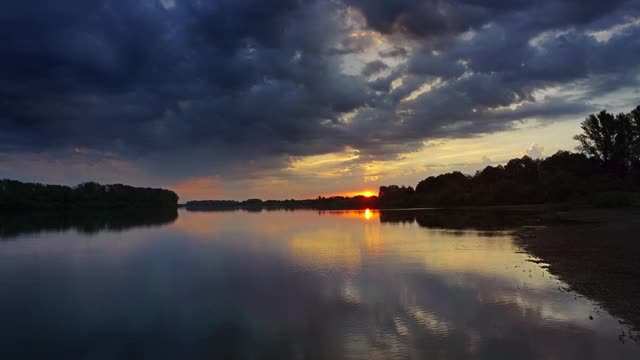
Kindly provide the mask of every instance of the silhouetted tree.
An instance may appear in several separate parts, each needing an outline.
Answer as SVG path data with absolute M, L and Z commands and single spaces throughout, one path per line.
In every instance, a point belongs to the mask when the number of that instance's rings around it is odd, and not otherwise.
M 378 196 L 379 202 L 382 206 L 387 208 L 398 207 L 411 207 L 415 205 L 414 190 L 410 185 L 409 187 L 394 185 L 388 186 L 381 186 L 379 189 L 379 194 Z
M 626 114 L 622 113 L 615 116 L 604 110 L 597 114 L 591 114 L 580 124 L 584 134 L 575 135 L 574 139 L 580 142 L 578 149 L 582 152 L 599 160 L 608 171 L 623 175 L 626 173 L 637 158 L 635 160 L 638 145 L 637 132 L 637 121 L 634 121 L 634 113 Z
M 523 184 L 532 184 L 538 182 L 539 170 L 539 162 L 528 156 L 523 156 L 525 157 L 510 160 L 504 167 L 505 176 L 514 181 Z
M 630 148 L 631 162 L 632 166 L 636 168 L 634 169 L 640 170 L 640 106 L 638 106 L 627 115 L 631 130 Z
M 419 182 L 416 187 L 416 191 L 417 201 L 421 204 L 427 204 L 440 206 L 465 205 L 470 202 L 469 187 L 470 189 L 470 177 L 459 172 L 454 172 L 435 176 L 433 176 Z

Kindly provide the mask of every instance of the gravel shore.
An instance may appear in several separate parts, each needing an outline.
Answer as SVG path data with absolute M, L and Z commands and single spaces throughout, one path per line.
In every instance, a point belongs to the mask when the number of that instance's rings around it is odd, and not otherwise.
M 525 228 L 517 233 L 517 240 L 524 250 L 548 265 L 550 272 L 568 284 L 570 289 L 595 301 L 612 314 L 624 320 L 636 331 L 640 331 L 640 208 L 605 210 L 592 209 L 570 210 L 556 213 L 552 217 L 567 220 L 567 224 Z

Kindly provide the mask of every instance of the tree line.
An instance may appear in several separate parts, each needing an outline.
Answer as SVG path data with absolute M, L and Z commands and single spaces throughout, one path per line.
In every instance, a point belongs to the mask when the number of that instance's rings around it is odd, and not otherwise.
M 25 183 L 14 180 L 5 179 L 0 181 L 0 209 L 8 210 L 19 209 L 49 209 L 72 208 L 177 208 L 178 195 L 172 191 L 164 189 L 134 187 L 120 184 L 108 185 L 103 185 L 93 182 L 86 182 L 73 187 L 58 185 L 48 185 L 36 183 Z
M 379 187 L 378 206 L 383 208 L 450 206 L 504 205 L 546 203 L 585 199 L 604 206 L 630 205 L 634 198 L 627 193 L 640 191 L 640 105 L 633 111 L 616 115 L 603 111 L 588 116 L 581 124 L 583 133 L 574 137 L 579 142 L 578 153 L 559 151 L 548 158 L 535 160 L 527 156 L 508 161 L 506 165 L 488 166 L 472 175 L 453 172 L 427 178 L 419 182 L 416 187 L 392 185 Z
M 315 199 L 293 200 L 295 199 L 279 200 L 273 200 L 249 199 L 244 201 L 222 200 L 189 201 L 184 205 L 188 210 L 195 211 L 238 210 L 257 211 L 275 209 L 305 209 L 328 210 L 360 209 L 373 208 L 377 207 L 377 198 L 361 196 L 349 197 L 340 196 L 326 197 L 321 196 Z

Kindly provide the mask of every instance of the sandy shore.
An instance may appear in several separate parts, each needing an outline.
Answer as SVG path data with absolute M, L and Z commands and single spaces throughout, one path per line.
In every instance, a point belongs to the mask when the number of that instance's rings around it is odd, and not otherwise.
M 596 301 L 610 313 L 622 319 L 637 331 L 640 331 L 640 208 L 611 210 L 585 209 L 556 212 L 551 216 L 557 219 L 568 220 L 568 224 L 526 228 L 517 233 L 517 240 L 525 250 L 549 265 L 549 271 L 569 285 L 570 289 Z

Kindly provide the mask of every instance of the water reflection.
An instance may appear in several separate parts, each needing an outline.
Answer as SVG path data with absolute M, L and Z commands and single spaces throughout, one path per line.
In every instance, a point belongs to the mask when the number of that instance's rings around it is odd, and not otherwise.
M 371 220 L 373 216 L 373 214 L 371 210 L 370 209 L 366 209 L 364 215 L 365 219 L 367 220 Z
M 57 233 L 0 244 L 0 282 L 4 286 L 0 303 L 0 358 L 103 358 L 136 359 L 144 358 L 293 359 L 386 359 L 390 358 L 495 359 L 579 358 L 583 359 L 638 358 L 640 347 L 620 344 L 616 337 L 621 325 L 605 313 L 595 313 L 593 303 L 557 289 L 561 284 L 516 248 L 508 232 L 499 231 L 487 238 L 487 231 L 456 225 L 454 231 L 444 227 L 422 228 L 415 219 L 426 214 L 412 214 L 414 221 L 387 222 L 385 212 L 336 212 L 184 213 L 169 227 L 93 235 L 90 242 L 102 245 L 87 247 L 84 233 Z M 53 241 L 62 251 L 24 245 L 62 239 L 66 241 Z M 107 250 L 123 243 L 136 243 L 121 252 Z
M 422 211 L 410 210 L 388 210 L 380 212 L 380 221 L 383 223 L 410 224 L 417 223 L 420 227 L 430 228 L 453 229 L 470 229 L 491 231 L 495 230 L 512 229 L 518 226 L 540 224 L 540 219 L 539 214 L 531 211 L 478 210 L 431 209 Z
M 11 212 L 0 212 L 0 239 L 11 239 L 25 234 L 45 232 L 75 230 L 87 234 L 93 234 L 103 231 L 122 231 L 136 227 L 167 225 L 175 221 L 178 216 L 177 209 L 123 209 L 121 210 L 81 210 L 59 211 Z

